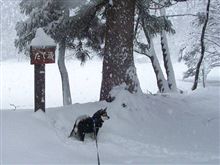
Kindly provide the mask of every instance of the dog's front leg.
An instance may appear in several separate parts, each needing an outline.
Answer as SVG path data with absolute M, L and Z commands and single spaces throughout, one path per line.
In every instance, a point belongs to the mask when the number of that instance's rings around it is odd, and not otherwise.
M 85 135 L 85 133 L 83 132 L 79 132 L 79 139 L 82 141 L 84 141 Z
M 69 136 L 69 138 L 73 136 L 74 130 L 74 128 L 73 128 Z
M 99 130 L 99 128 L 95 128 L 95 134 L 96 138 Z

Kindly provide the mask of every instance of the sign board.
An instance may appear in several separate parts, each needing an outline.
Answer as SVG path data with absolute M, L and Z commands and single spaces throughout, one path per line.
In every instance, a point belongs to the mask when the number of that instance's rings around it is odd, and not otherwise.
M 35 47 L 31 46 L 30 48 L 31 58 L 31 64 L 42 64 L 55 63 L 55 51 L 56 47 Z

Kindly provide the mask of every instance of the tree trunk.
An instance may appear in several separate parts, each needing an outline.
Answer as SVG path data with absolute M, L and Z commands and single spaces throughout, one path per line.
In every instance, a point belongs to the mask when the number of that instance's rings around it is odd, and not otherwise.
M 170 90 L 168 86 L 168 84 L 164 76 L 161 68 L 155 51 L 153 41 L 151 36 L 150 41 L 150 50 L 149 48 L 150 54 L 150 59 L 155 73 L 157 81 L 157 85 L 159 90 L 159 92 L 164 93 L 170 92 Z
M 206 86 L 206 79 L 207 75 L 204 67 L 202 70 L 202 74 L 203 84 L 204 89 Z
M 168 84 L 170 89 L 171 89 L 172 92 L 176 92 L 178 91 L 177 88 L 176 83 L 175 76 L 172 64 L 169 50 L 168 43 L 166 35 L 166 32 L 163 30 L 161 33 L 161 43 L 163 56 L 164 66 L 166 71 Z M 166 16 L 166 13 L 164 8 L 161 8 L 160 11 L 161 16 Z
M 139 87 L 139 83 L 137 78 L 136 71 L 134 64 L 133 53 L 134 24 L 134 16 L 135 6 L 136 0 L 113 0 L 113 5 L 109 8 L 107 12 L 106 29 L 106 39 L 105 43 L 103 65 L 102 80 L 100 96 L 100 100 L 106 100 L 111 96 L 109 94 L 113 87 L 124 84 L 126 85 L 126 89 L 132 93 L 137 91 Z
M 197 88 L 199 79 L 199 74 L 201 65 L 204 57 L 205 49 L 204 41 L 205 31 L 208 23 L 209 15 L 210 0 L 208 0 L 206 11 L 206 17 L 204 25 L 202 29 L 201 40 L 200 38 L 201 46 L 201 55 L 198 63 L 196 69 L 195 77 L 194 82 L 192 89 L 193 90 L 195 90 Z
M 66 50 L 65 44 L 65 40 L 64 38 L 61 42 L 60 40 L 59 46 L 59 50 L 58 65 L 61 77 L 62 85 L 63 102 L 63 105 L 68 105 L 72 104 L 70 89 L 69 82 L 68 74 L 65 64 L 65 48 Z
M 153 68 L 156 76 L 158 89 L 159 89 L 159 92 L 164 93 L 170 92 L 170 88 L 169 87 L 166 79 L 165 78 L 161 68 L 160 65 L 159 61 L 156 55 L 155 49 L 154 48 L 153 37 L 148 33 L 146 28 L 145 27 L 147 26 L 143 26 L 142 25 L 143 29 L 146 39 L 148 38 L 148 41 L 150 46 L 149 50 L 149 54 L 148 57 L 150 58 L 152 65 Z M 141 20 L 143 25 L 144 25 L 145 21 L 143 19 Z

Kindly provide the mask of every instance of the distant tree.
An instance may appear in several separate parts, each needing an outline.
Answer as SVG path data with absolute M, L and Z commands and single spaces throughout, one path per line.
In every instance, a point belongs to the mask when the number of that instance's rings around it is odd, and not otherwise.
M 17 51 L 14 47 L 13 42 L 14 44 L 14 40 L 13 39 L 16 33 L 14 29 L 15 29 L 15 24 L 14 24 L 19 18 L 20 20 L 20 14 L 18 10 L 15 10 L 15 7 L 16 9 L 18 5 L 18 1 L 7 1 L 4 0 L 0 1 L 1 10 L 0 27 L 1 27 L 0 34 L 1 38 L 0 36 L 2 42 L 0 42 L 0 51 L 1 55 L 0 56 L 0 60 L 5 60 L 5 59 L 17 57 Z
M 204 41 L 205 33 L 209 19 L 210 2 L 210 1 L 211 0 L 208 0 L 206 11 L 206 16 L 204 22 L 204 24 L 202 30 L 200 42 L 201 42 L 201 55 L 198 62 L 196 67 L 195 78 L 194 83 L 192 89 L 193 90 L 195 90 L 197 88 L 198 84 L 199 76 L 200 68 L 202 64 L 204 58 L 205 50 L 205 46 Z
M 196 19 L 193 20 L 193 24 L 196 28 L 190 33 L 191 38 L 187 40 L 187 44 L 184 44 L 182 48 L 182 55 L 181 59 L 183 59 L 188 68 L 188 69 L 184 74 L 184 78 L 194 77 L 196 74 L 196 70 L 198 64 L 200 65 L 200 71 L 198 75 L 197 73 L 198 80 L 196 77 L 197 81 L 198 82 L 201 78 L 202 80 L 204 88 L 207 76 L 213 68 L 218 67 L 220 66 L 220 44 L 217 44 L 220 42 L 220 38 L 217 36 L 220 36 L 220 20 L 219 22 L 220 16 L 219 18 L 220 13 L 219 11 L 220 3 L 218 0 L 213 0 L 211 4 L 210 2 L 209 13 L 209 20 L 205 19 L 207 18 L 206 12 L 199 12 L 197 15 Z M 200 5 L 200 11 L 206 6 L 202 3 Z M 200 33 L 197 29 L 202 26 L 203 30 L 202 29 Z M 204 26 L 206 21 L 207 21 L 207 25 L 206 27 Z M 200 58 L 201 61 L 202 60 L 200 64 L 198 62 Z M 202 54 L 204 54 L 202 59 L 201 57 L 201 53 Z M 201 50 L 201 46 L 203 47 Z M 203 53 L 202 51 L 203 48 Z

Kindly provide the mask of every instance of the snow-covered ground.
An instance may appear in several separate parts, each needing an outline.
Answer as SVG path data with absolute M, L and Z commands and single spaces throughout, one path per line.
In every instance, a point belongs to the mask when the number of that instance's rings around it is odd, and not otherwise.
M 130 164 L 134 165 L 143 164 L 220 164 L 220 118 L 220 83 L 219 70 L 216 70 L 209 74 L 207 88 L 201 88 L 192 92 L 190 89 L 192 85 L 192 81 L 182 81 L 182 73 L 185 67 L 181 64 L 174 64 L 178 87 L 184 91 L 184 94 L 161 95 L 148 95 L 140 93 L 132 95 L 117 88 L 114 92 L 117 98 L 113 103 L 99 102 L 95 102 L 98 100 L 101 80 L 101 61 L 97 60 L 88 62 L 85 66 L 81 67 L 79 62 L 73 61 L 67 63 L 69 73 L 73 104 L 72 106 L 61 107 L 62 99 L 59 73 L 57 65 L 49 64 L 46 67 L 46 113 L 39 112 L 33 113 L 33 66 L 26 62 L 9 61 L 1 62 L 1 127 L 1 151 L 0 164 L 97 164 L 95 141 L 87 136 L 84 143 L 72 138 L 67 138 L 77 117 L 82 114 L 87 114 L 91 115 L 100 108 L 107 107 L 110 120 L 106 121 L 100 131 L 98 136 L 98 140 L 101 164 Z M 137 63 L 137 70 L 142 89 L 146 93 L 156 93 L 157 89 L 154 74 L 150 64 L 142 61 Z
M 14 109 L 14 106 L 19 109 L 33 108 L 34 104 L 34 66 L 30 65 L 30 61 L 23 60 L 19 61 L 15 59 L 11 60 L 5 61 L 0 62 L 1 68 L 1 92 L 3 96 L 1 105 L 2 109 Z M 101 81 L 102 64 L 101 60 L 97 59 L 96 60 L 88 61 L 85 65 L 81 66 L 79 61 L 74 61 L 72 60 L 67 62 L 67 67 L 69 75 L 71 92 L 72 96 L 73 103 L 80 103 L 93 102 L 98 100 L 100 91 Z M 56 107 L 62 105 L 61 80 L 57 64 L 46 64 L 46 107 Z M 139 59 L 136 59 L 137 65 L 136 65 L 141 87 L 144 93 L 156 93 L 158 89 L 157 88 L 155 75 L 151 65 L 147 58 L 143 58 Z M 184 65 L 180 63 L 175 63 L 174 66 L 177 82 L 178 87 L 186 91 L 190 90 L 193 82 L 187 81 L 182 82 L 182 73 L 187 69 Z M 217 81 L 217 83 L 220 83 L 220 76 L 217 77 L 220 71 L 219 68 L 208 75 L 209 80 L 213 81 Z

